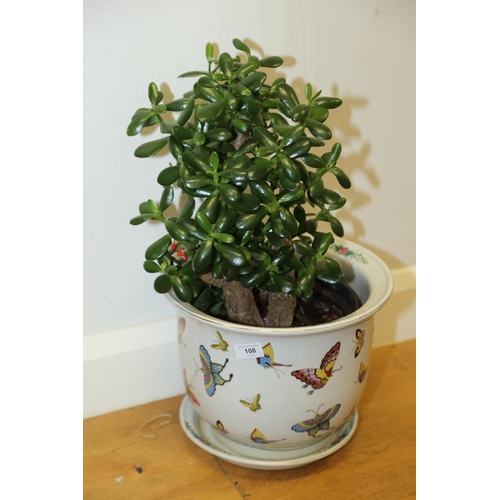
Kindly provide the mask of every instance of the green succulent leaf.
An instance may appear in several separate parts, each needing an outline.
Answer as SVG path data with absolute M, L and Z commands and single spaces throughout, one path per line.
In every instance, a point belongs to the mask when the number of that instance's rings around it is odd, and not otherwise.
M 245 230 L 251 230 L 258 226 L 261 222 L 268 212 L 265 207 L 261 207 L 254 212 L 246 214 L 242 214 L 237 217 L 236 221 L 236 225 L 238 229 Z
M 233 235 L 226 233 L 214 233 L 213 236 L 215 239 L 222 243 L 230 244 L 235 242 L 235 239 Z
M 217 251 L 221 256 L 224 261 L 233 266 L 239 267 L 247 263 L 244 253 L 238 248 L 218 242 L 214 242 L 214 245 Z
M 210 62 L 213 60 L 214 52 L 214 48 L 213 44 L 209 42 L 206 45 L 205 53 L 207 61 Z
M 195 216 L 196 221 L 203 230 L 209 234 L 212 234 L 213 230 L 211 221 L 203 211 L 198 211 Z
M 172 155 L 178 162 L 182 162 L 183 158 L 184 147 L 183 146 L 181 142 L 175 136 L 171 135 L 168 139 L 168 143 L 169 149 Z
M 235 72 L 233 76 L 235 78 L 240 79 L 245 77 L 256 70 L 258 67 L 258 63 L 253 60 L 251 60 L 239 67 Z M 243 85 L 241 85 L 240 81 L 240 85 L 244 87 L 247 88 Z
M 259 158 L 254 161 L 248 169 L 246 174 L 249 180 L 260 181 L 268 178 L 271 172 L 275 168 L 275 163 L 271 161 Z
M 290 158 L 294 158 L 301 157 L 305 156 L 309 151 L 311 147 L 311 143 L 309 138 L 304 137 L 298 140 L 283 150 L 283 154 L 284 154 Z
M 182 158 L 188 165 L 194 169 L 199 172 L 205 173 L 213 171 L 212 167 L 206 160 L 193 151 L 187 150 L 183 152 Z
M 157 85 L 153 82 L 152 81 L 149 85 L 148 90 L 148 95 L 151 105 L 154 106 L 156 105 L 158 94 L 158 89 Z
M 318 106 L 311 106 L 308 113 L 307 117 L 313 119 L 322 123 L 328 118 L 329 114 L 328 109 Z
M 261 67 L 276 68 L 282 65 L 284 61 L 281 57 L 277 56 L 270 56 L 262 59 L 261 58 L 259 63 Z
M 321 168 L 326 168 L 327 164 L 322 158 L 318 156 L 311 153 L 308 153 L 302 157 L 302 161 L 309 167 L 318 169 Z
M 285 245 L 279 248 L 275 256 L 272 261 L 272 264 L 277 266 L 290 265 L 292 259 L 294 255 L 295 251 L 294 247 L 291 245 Z
M 202 229 L 195 221 L 189 218 L 182 218 L 181 223 L 187 230 L 190 237 L 196 238 L 203 241 L 210 239 L 209 234 Z
M 324 183 L 321 177 L 316 177 L 311 183 L 309 189 L 309 193 L 312 198 L 314 198 L 318 199 L 322 197 L 325 191 Z
M 220 195 L 220 191 L 216 190 L 209 196 L 202 203 L 199 208 L 199 212 L 203 212 L 209 219 L 210 223 L 214 223 L 218 217 L 221 204 Z
M 196 253 L 193 258 L 192 263 L 193 269 L 197 272 L 201 272 L 205 270 L 210 264 L 212 256 L 212 240 L 208 240 L 202 242 Z
M 313 239 L 313 247 L 316 251 L 318 253 L 322 255 L 326 252 L 331 245 L 333 243 L 334 239 L 331 233 L 320 233 Z
M 310 118 L 306 118 L 305 121 L 309 130 L 313 136 L 319 139 L 329 140 L 332 136 L 332 133 L 328 126 L 320 122 Z
M 174 199 L 174 190 L 171 186 L 167 186 L 163 191 L 161 198 L 159 207 L 162 212 L 166 210 L 172 203 Z
M 249 58 L 251 54 L 251 52 L 249 48 L 244 42 L 237 38 L 234 38 L 232 41 L 234 47 L 239 50 L 243 51 Z
M 188 98 L 181 98 L 170 102 L 166 104 L 167 110 L 170 111 L 182 111 L 188 107 L 191 103 L 191 100 Z
M 339 182 L 339 183 L 343 188 L 348 189 L 351 187 L 351 182 L 349 178 L 340 168 L 336 167 L 333 167 L 329 169 L 335 176 Z
M 212 140 L 216 140 L 220 142 L 224 142 L 232 140 L 233 137 L 231 131 L 225 128 L 215 128 L 217 129 L 208 130 L 205 134 L 208 139 Z
M 219 56 L 219 65 L 222 71 L 226 76 L 230 78 L 232 76 L 233 70 L 233 60 L 229 53 L 225 52 Z
M 338 107 L 342 104 L 342 100 L 338 98 L 330 97 L 318 97 L 314 102 L 315 105 L 323 107 L 329 109 L 334 109 Z
M 168 144 L 169 139 L 170 138 L 166 137 L 145 143 L 140 146 L 135 150 L 134 155 L 139 158 L 145 158 L 153 156 L 159 152 Z
M 291 114 L 291 119 L 295 122 L 299 122 L 304 120 L 307 118 L 309 110 L 309 106 L 305 104 L 299 104 L 292 109 Z
M 184 241 L 189 238 L 189 234 L 186 228 L 180 224 L 170 220 L 166 220 L 165 225 L 168 232 L 175 239 L 179 241 Z
M 312 289 L 316 276 L 316 271 L 314 265 L 310 264 L 304 271 L 300 273 L 298 277 L 297 282 L 301 290 L 303 295 L 307 296 L 311 293 Z
M 154 218 L 154 214 L 142 214 L 132 218 L 129 222 L 130 224 L 135 226 L 141 224 Z
M 225 101 L 222 99 L 205 105 L 199 108 L 196 114 L 197 119 L 202 122 L 208 122 L 212 123 L 222 114 L 225 108 Z
M 144 261 L 143 266 L 144 270 L 149 273 L 157 273 L 161 272 L 161 267 L 153 260 L 148 260 Z
M 238 189 L 234 186 L 230 184 L 228 184 L 220 183 L 218 186 L 222 195 L 226 201 L 234 203 L 238 202 L 240 199 L 241 195 Z
M 193 112 L 194 106 L 195 96 L 193 96 L 189 98 L 189 102 L 187 106 L 182 110 L 177 119 L 177 123 L 182 126 L 186 124 L 189 120 L 190 119 Z
M 193 297 L 192 291 L 189 285 L 183 280 L 179 278 L 175 277 L 172 280 L 173 289 L 175 293 L 180 300 L 187 303 L 191 301 Z
M 158 176 L 157 181 L 160 185 L 165 186 L 169 186 L 173 184 L 179 178 L 180 174 L 180 170 L 179 166 L 170 166 L 161 171 Z
M 155 260 L 159 258 L 165 254 L 171 242 L 171 236 L 167 234 L 163 236 L 159 239 L 153 243 L 146 249 L 145 256 L 146 260 Z
M 296 252 L 301 255 L 306 256 L 314 256 L 316 252 L 315 252 L 313 248 L 300 239 L 293 241 L 293 246 Z
M 237 217 L 237 213 L 232 207 L 228 206 L 224 206 L 221 210 L 219 215 L 215 223 L 214 229 L 214 233 L 223 233 L 233 228 L 235 224 Z
M 186 201 L 183 205 L 177 218 L 177 222 L 179 222 L 180 223 L 183 219 L 192 217 L 192 216 L 194 212 L 195 205 L 195 201 L 191 198 Z
M 190 71 L 188 72 L 183 73 L 177 77 L 180 78 L 199 76 L 204 75 L 209 76 L 209 73 L 200 71 Z
M 231 206 L 239 212 L 242 213 L 251 213 L 257 210 L 261 206 L 260 203 L 259 197 L 254 194 L 248 193 L 241 193 L 240 199 L 236 202 L 230 202 Z
M 250 289 L 256 288 L 260 286 L 267 280 L 268 276 L 268 271 L 264 268 L 258 267 L 251 272 L 244 275 L 240 277 L 240 281 L 242 285 L 246 288 L 252 288 Z
M 155 279 L 154 283 L 154 287 L 155 291 L 161 294 L 167 293 L 172 287 L 172 278 L 166 274 L 162 274 Z
M 276 89 L 278 97 L 285 106 L 291 111 L 300 104 L 297 96 L 294 90 L 291 86 L 286 83 L 281 83 Z

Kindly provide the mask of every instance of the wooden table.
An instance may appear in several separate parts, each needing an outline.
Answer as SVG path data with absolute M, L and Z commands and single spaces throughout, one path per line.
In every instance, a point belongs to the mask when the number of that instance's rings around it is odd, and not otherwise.
M 248 500 L 274 499 L 281 500 L 363 499 L 400 500 L 416 498 L 416 341 L 411 341 L 374 349 L 366 388 L 358 408 L 360 417 L 357 430 L 348 444 L 330 456 L 300 468 L 274 471 L 248 469 L 228 463 L 208 453 L 190 441 L 181 429 L 178 412 L 183 395 L 97 417 L 84 420 L 84 499 L 89 500 L 105 499 L 136 500 L 240 500 L 244 497 Z M 157 428 L 155 439 L 142 438 L 138 429 L 149 419 L 163 413 L 171 413 L 172 423 Z

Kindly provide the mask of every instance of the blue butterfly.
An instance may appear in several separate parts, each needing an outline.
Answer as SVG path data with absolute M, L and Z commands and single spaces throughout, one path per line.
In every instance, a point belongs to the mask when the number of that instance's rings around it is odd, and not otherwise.
M 228 361 L 228 358 L 223 365 L 211 362 L 211 359 L 205 347 L 201 345 L 199 350 L 201 362 L 201 370 L 203 373 L 205 390 L 209 396 L 213 396 L 216 389 L 216 385 L 222 385 L 232 379 L 233 375 L 231 373 L 228 380 L 223 379 L 219 374 L 225 367 Z
M 297 432 L 308 432 L 309 436 L 315 437 L 319 430 L 325 430 L 329 429 L 329 423 L 330 419 L 334 417 L 339 410 L 341 405 L 337 404 L 326 411 L 320 415 L 319 412 L 319 408 L 314 418 L 306 420 L 294 425 L 291 429 Z M 313 410 L 307 410 L 313 412 Z
M 256 360 L 259 366 L 266 368 L 273 368 L 276 372 L 279 378 L 279 375 L 276 366 L 282 366 L 291 367 L 291 364 L 284 364 L 278 363 L 274 361 L 274 351 L 272 346 L 269 342 L 262 348 L 263 352 L 263 357 L 257 357 Z

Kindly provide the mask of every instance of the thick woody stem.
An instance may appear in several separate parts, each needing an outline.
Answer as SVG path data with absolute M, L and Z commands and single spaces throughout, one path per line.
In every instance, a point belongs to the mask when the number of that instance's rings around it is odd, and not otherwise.
M 256 305 L 252 290 L 243 287 L 239 281 L 228 282 L 223 279 L 215 279 L 210 272 L 201 277 L 207 283 L 222 289 L 225 297 L 225 305 L 228 316 L 230 320 L 236 323 L 254 326 L 264 326 L 264 322 Z
M 289 295 L 283 292 L 276 293 L 270 292 L 268 295 L 268 313 L 265 319 L 265 325 L 268 327 L 288 327 L 292 325 L 296 303 L 296 298 Z

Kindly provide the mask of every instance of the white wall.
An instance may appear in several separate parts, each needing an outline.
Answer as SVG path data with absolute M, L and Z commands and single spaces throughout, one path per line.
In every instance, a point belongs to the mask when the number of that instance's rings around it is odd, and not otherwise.
M 125 130 L 134 111 L 148 104 L 147 86 L 153 80 L 170 99 L 180 97 L 192 84 L 193 79 L 177 79 L 178 75 L 188 70 L 205 69 L 205 45 L 209 40 L 221 51 L 236 52 L 230 41 L 235 37 L 244 39 L 258 54 L 283 56 L 287 64 L 276 72 L 286 76 L 300 94 L 305 83 L 310 82 L 315 90 L 341 98 L 345 104 L 331 113 L 328 122 L 334 132 L 334 139 L 343 144 L 342 166 L 353 180 L 353 188 L 345 193 L 349 203 L 338 214 L 344 225 L 347 239 L 358 241 L 380 255 L 394 272 L 413 277 L 415 259 L 415 0 L 257 0 L 247 1 L 221 0 L 184 2 L 179 0 L 84 0 L 84 337 L 135 327 L 139 333 L 143 324 L 165 320 L 174 315 L 174 310 L 152 289 L 153 277 L 142 270 L 144 250 L 162 231 L 157 225 L 130 226 L 128 220 L 136 214 L 139 202 L 160 196 L 160 187 L 156 182 L 157 173 L 168 164 L 169 156 L 141 160 L 132 156 L 136 146 L 154 136 L 127 137 Z M 411 299 L 403 312 L 414 311 Z M 414 313 L 408 324 L 414 335 Z

